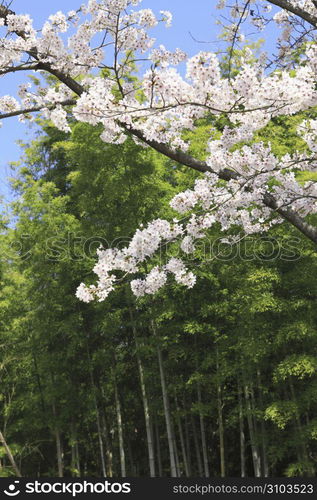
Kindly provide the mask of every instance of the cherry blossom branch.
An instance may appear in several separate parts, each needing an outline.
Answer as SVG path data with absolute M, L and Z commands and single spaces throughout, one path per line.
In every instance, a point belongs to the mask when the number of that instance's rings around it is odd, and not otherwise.
M 75 80 L 69 76 L 60 71 L 56 69 L 53 69 L 50 64 L 46 63 L 39 62 L 38 67 L 37 69 L 46 71 L 57 78 L 59 81 L 63 83 L 76 94 L 79 96 L 83 95 L 84 89 L 82 85 L 81 85 Z
M 38 65 L 37 63 L 33 64 L 30 64 L 26 63 L 18 66 L 14 66 L 1 70 L 0 69 L 0 74 L 1 76 L 6 74 L 13 73 L 21 71 L 28 71 L 32 70 L 36 71 L 38 69 Z
M 42 70 L 46 71 L 54 76 L 72 90 L 79 96 L 83 93 L 84 89 L 77 81 L 70 77 L 66 75 L 62 72 L 56 69 L 53 69 L 49 63 L 44 63 L 39 60 L 38 53 L 37 49 L 35 49 L 26 52 L 38 62 L 36 66 L 35 70 Z M 0 18 L 3 18 L 6 26 L 8 16 L 16 13 L 4 6 L 0 6 Z M 27 34 L 22 31 L 14 31 L 19 37 L 25 38 Z
M 279 206 L 277 200 L 273 196 L 268 193 L 266 193 L 263 198 L 264 204 L 271 209 L 276 212 L 295 227 L 303 234 L 313 242 L 317 244 L 317 228 L 313 226 L 307 222 L 295 212 L 291 209 L 286 209 Z
M 124 124 L 120 124 L 126 131 L 144 142 L 158 152 L 182 165 L 186 166 L 199 172 L 204 173 L 209 172 L 214 173 L 212 169 L 205 162 L 198 160 L 184 152 L 174 150 L 165 144 L 152 140 L 145 139 L 143 133 L 136 129 L 129 128 Z M 292 210 L 279 207 L 277 202 L 273 196 L 266 192 L 263 198 L 264 204 L 280 215 L 289 222 L 312 241 L 317 243 L 317 229 L 313 226 L 309 224 L 301 217 Z M 54 109 L 58 104 L 64 106 L 73 105 L 77 104 L 75 100 L 68 100 L 49 106 L 41 106 L 12 112 L 0 115 L 0 119 L 26 114 L 39 111 L 45 108 L 50 109 Z M 238 174 L 228 169 L 225 169 L 217 173 L 220 179 L 227 181 L 239 178 Z
M 57 102 L 53 104 L 49 104 L 28 108 L 17 110 L 11 112 L 0 114 L 0 120 L 2 119 L 19 116 L 20 115 L 26 115 L 31 113 L 35 113 L 41 111 L 45 109 L 53 110 L 54 109 L 58 106 L 72 106 L 76 104 L 76 100 L 72 99 L 71 99 L 66 100 L 61 102 Z
M 160 143 L 154 140 L 149 140 L 145 138 L 143 133 L 137 129 L 133 128 L 121 123 L 120 125 L 130 134 L 136 137 L 146 144 L 154 149 L 158 152 L 182 165 L 190 167 L 190 168 L 203 173 L 212 172 L 212 170 L 205 162 L 198 160 L 183 152 L 179 150 L 174 150 L 164 143 Z M 229 180 L 232 178 L 230 172 L 225 172 L 225 171 L 218 176 L 225 180 Z
M 292 13 L 306 21 L 315 27 L 317 27 L 317 17 L 310 14 L 301 8 L 297 5 L 296 6 L 289 1 L 287 0 L 268 0 L 268 2 L 288 11 Z
M 147 140 L 141 132 L 135 129 L 129 129 L 125 127 L 130 133 L 138 138 L 157 151 L 171 159 L 181 164 L 189 167 L 197 171 L 207 173 L 205 172 L 215 173 L 221 179 L 227 181 L 234 179 L 238 179 L 239 175 L 231 170 L 225 169 L 219 172 L 214 172 L 211 167 L 206 164 L 206 162 L 200 161 L 181 151 L 176 151 L 165 144 L 156 142 L 156 141 Z M 316 244 L 317 242 L 317 228 L 308 223 L 292 209 L 285 209 L 280 207 L 274 196 L 269 193 L 265 193 L 263 197 L 263 203 L 269 208 L 276 212 L 295 227 L 303 234 Z

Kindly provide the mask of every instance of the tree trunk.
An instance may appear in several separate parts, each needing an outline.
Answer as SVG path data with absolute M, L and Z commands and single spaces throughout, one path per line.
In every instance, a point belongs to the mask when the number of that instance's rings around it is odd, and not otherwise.
M 261 471 L 262 477 L 268 477 L 269 473 L 268 467 L 267 450 L 266 451 L 267 445 L 266 432 L 264 420 L 263 416 L 264 408 L 264 407 L 261 384 L 261 375 L 259 370 L 257 369 L 258 392 L 260 407 L 262 413 L 261 422 L 261 439 L 262 443 L 261 450 L 261 463 L 262 469 Z
M 58 477 L 63 477 L 63 471 L 64 467 L 63 460 L 63 455 L 61 437 L 59 428 L 56 421 L 57 420 L 57 416 L 55 404 L 54 402 L 52 405 L 53 414 L 55 422 L 55 427 L 54 432 L 55 436 L 56 448 L 57 459 Z
M 115 399 L 116 411 L 118 431 L 119 447 L 120 460 L 121 472 L 121 477 L 126 477 L 126 466 L 124 446 L 123 433 L 122 416 L 121 411 L 121 407 L 116 380 L 114 375 L 114 385 Z
M 173 436 L 172 423 L 168 393 L 167 389 L 166 380 L 163 361 L 161 347 L 157 341 L 157 352 L 158 360 L 160 375 L 161 385 L 166 426 L 168 441 L 170 463 L 171 477 L 177 477 L 176 461 L 175 456 L 175 450 Z M 151 324 L 153 333 L 158 341 L 157 334 L 156 329 L 154 322 L 152 320 Z
M 112 454 L 107 427 L 105 414 L 103 412 L 101 415 L 101 421 L 102 433 L 106 447 L 106 476 L 109 477 L 113 477 L 112 458 Z
M 61 440 L 60 432 L 58 428 L 56 426 L 55 431 L 56 449 L 57 455 L 58 475 L 58 477 L 63 477 L 63 456 Z
M 144 412 L 146 431 L 149 465 L 150 473 L 150 477 L 155 477 L 155 460 L 153 439 L 152 432 L 150 411 L 149 406 L 146 389 L 145 382 L 144 371 L 142 363 L 139 352 L 139 346 L 136 327 L 135 324 L 131 307 L 129 308 L 132 327 L 136 348 L 136 355 L 139 373 L 142 397 Z
M 246 467 L 245 446 L 245 442 L 244 423 L 243 410 L 243 406 L 240 383 L 238 381 L 238 398 L 239 418 L 239 422 L 240 444 L 240 463 L 241 477 L 246 477 Z
M 72 439 L 70 444 L 71 448 L 71 471 L 72 477 L 77 477 L 77 474 L 75 470 L 76 469 L 75 460 L 75 444 Z
M 98 438 L 100 461 L 102 476 L 106 478 L 106 472 L 104 454 L 104 448 L 101 429 L 100 420 L 100 414 L 97 400 L 97 396 L 96 394 L 97 390 L 95 382 L 94 377 L 90 354 L 88 342 L 86 343 L 87 351 L 88 365 L 91 385 L 93 396 L 94 406 L 96 414 L 96 422 Z
M 221 477 L 224 478 L 225 476 L 225 457 L 224 436 L 223 411 L 222 404 L 222 393 L 220 385 L 218 383 L 217 392 L 217 396 L 218 418 L 219 437 L 220 453 L 220 461 Z
M 193 432 L 194 442 L 196 455 L 198 471 L 199 477 L 203 477 L 203 469 L 200 451 L 200 448 L 198 440 L 196 425 L 193 415 L 191 415 L 191 421 Z
M 190 441 L 189 426 L 188 417 L 186 413 L 185 414 L 185 434 L 186 450 L 187 462 L 189 477 L 191 477 L 192 473 L 192 467 L 191 448 Z M 185 404 L 185 400 L 184 403 L 184 408 L 186 408 Z
M 76 468 L 78 472 L 78 477 L 81 477 L 81 473 L 80 460 L 79 448 L 78 441 L 76 441 L 75 446 L 75 460 Z
M 71 437 L 70 441 L 71 451 L 71 468 L 72 476 L 75 477 L 80 477 L 79 455 L 78 445 L 76 432 L 75 425 L 72 421 L 71 428 Z
M 181 448 L 183 461 L 186 477 L 189 477 L 189 472 L 187 456 L 183 431 L 181 419 L 179 413 L 179 408 L 177 400 L 177 397 L 175 396 L 176 407 L 177 411 L 177 421 L 178 431 L 180 439 Z
M 255 398 L 253 386 L 253 383 L 251 382 L 249 387 L 249 391 L 251 410 L 251 417 L 253 422 L 253 426 L 256 446 L 259 459 L 260 478 L 262 475 L 263 468 L 262 457 L 262 450 L 261 448 L 262 436 L 258 426 L 258 420 L 256 414 L 256 410 L 258 406 Z
M 161 449 L 160 445 L 159 426 L 158 427 L 157 417 L 155 417 L 155 431 L 156 441 L 157 455 L 158 473 L 159 477 L 162 477 L 163 473 L 162 468 Z
M 206 435 L 205 430 L 204 419 L 203 415 L 200 410 L 199 416 L 200 420 L 201 441 L 202 443 L 203 460 L 204 466 L 204 473 L 205 477 L 209 477 L 210 476 L 209 471 L 208 459 L 207 454 Z M 202 401 L 201 394 L 201 389 L 199 383 L 197 387 L 197 392 L 199 405 L 201 405 Z
M 17 477 L 22 477 L 22 475 L 16 463 L 12 453 L 1 431 L 0 432 L 0 442 L 3 446 L 10 462 L 12 467 L 14 470 Z
M 181 475 L 179 458 L 177 444 L 176 435 L 173 423 L 173 420 L 171 423 L 172 427 L 173 445 L 174 449 L 175 463 L 176 467 L 176 471 L 177 477 L 180 477 Z
M 96 420 L 98 439 L 100 453 L 101 469 L 103 478 L 104 477 L 106 477 L 106 473 L 105 460 L 104 455 L 105 457 L 104 446 L 102 437 L 102 433 L 100 419 L 99 407 L 98 409 L 96 398 L 95 399 Z
M 255 477 L 261 477 L 261 464 L 260 455 L 256 441 L 256 433 L 255 431 L 251 405 L 250 400 L 249 389 L 246 384 L 244 388 L 245 394 L 246 405 L 247 413 L 247 419 L 249 430 L 250 439 L 251 445 L 254 472 Z

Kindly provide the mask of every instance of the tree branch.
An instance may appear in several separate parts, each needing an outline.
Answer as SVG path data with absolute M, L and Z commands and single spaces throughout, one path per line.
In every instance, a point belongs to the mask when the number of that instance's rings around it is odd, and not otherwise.
M 1 70 L 0 71 L 0 76 L 11 73 L 14 73 L 20 71 L 36 70 L 37 68 L 37 63 L 33 63 L 35 64 L 23 64 L 19 66 L 13 66 L 9 68 Z
M 200 172 L 212 172 L 211 168 L 204 162 L 198 160 L 180 151 L 176 151 L 171 148 L 164 143 L 160 143 L 154 140 L 147 140 L 144 136 L 142 132 L 136 129 L 129 127 L 119 121 L 119 125 L 124 128 L 126 132 L 136 137 L 157 151 L 178 163 L 182 164 Z M 228 178 L 224 180 L 230 180 Z
M 291 209 L 279 208 L 276 200 L 270 193 L 265 193 L 263 200 L 264 204 L 271 209 L 279 214 L 279 215 L 290 223 L 309 239 L 313 242 L 317 244 L 317 228 L 314 226 L 306 222 L 304 219 Z
M 53 69 L 48 63 L 44 63 L 40 62 L 37 65 L 37 70 L 42 70 L 46 71 L 57 78 L 59 81 L 63 83 L 76 94 L 80 97 L 82 95 L 84 91 L 84 87 L 77 82 L 76 80 L 62 72 L 56 69 Z
M 288 11 L 296 15 L 311 24 L 312 26 L 317 27 L 317 17 L 310 14 L 301 8 L 297 6 L 295 6 L 288 0 L 268 0 L 268 2 Z
M 203 173 L 208 172 L 214 173 L 221 179 L 227 181 L 234 179 L 238 179 L 238 174 L 229 169 L 225 169 L 219 172 L 214 172 L 210 166 L 206 162 L 200 161 L 183 152 L 174 150 L 165 144 L 150 140 L 145 139 L 142 132 L 124 126 L 125 130 L 138 138 L 157 151 L 171 159 L 181 164 Z M 283 218 L 289 222 L 314 243 L 317 243 L 317 228 L 307 222 L 292 209 L 279 208 L 277 200 L 269 193 L 265 193 L 263 199 L 264 205 L 276 212 Z
M 40 111 L 44 109 L 48 109 L 51 110 L 55 108 L 56 106 L 61 105 L 63 106 L 74 105 L 76 104 L 76 100 L 72 99 L 70 99 L 63 101 L 59 102 L 49 105 L 45 105 L 29 108 L 18 110 L 11 112 L 0 114 L 0 120 L 2 119 L 19 116 L 20 115 L 32 113 Z
M 7 26 L 7 16 L 11 14 L 15 14 L 16 13 L 12 11 L 4 5 L 0 5 L 0 18 L 4 19 L 4 25 Z
M 53 75 L 60 81 L 73 91 L 79 96 L 84 92 L 84 87 L 75 80 L 69 76 L 60 71 L 56 69 L 52 68 L 50 64 L 41 62 L 38 57 L 38 54 L 36 49 L 26 52 L 37 61 L 35 70 L 43 70 Z M 0 18 L 3 18 L 6 26 L 7 22 L 7 15 L 16 13 L 12 11 L 6 7 L 2 5 L 0 8 Z M 27 34 L 26 32 L 15 31 L 16 34 L 22 38 L 26 38 Z

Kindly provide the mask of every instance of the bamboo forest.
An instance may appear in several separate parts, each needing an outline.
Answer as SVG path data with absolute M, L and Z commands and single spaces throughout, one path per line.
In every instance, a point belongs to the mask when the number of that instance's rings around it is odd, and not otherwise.
M 19 114 L 26 121 L 29 132 L 19 140 L 19 160 L 10 162 L 9 197 L 1 203 L 0 326 L 0 477 L 239 477 L 313 477 L 317 471 L 317 183 L 317 111 L 315 30 L 317 25 L 317 8 L 313 0 L 209 2 L 209 12 L 236 24 L 223 25 L 219 36 L 222 49 L 190 40 L 200 59 L 190 58 L 184 70 L 185 56 L 160 47 L 149 57 L 146 31 L 154 23 L 149 5 L 159 11 L 161 2 L 145 2 L 137 18 L 139 0 L 90 0 L 85 8 L 52 16 L 40 32 L 32 29 L 29 18 L 12 3 L 0 5 L 0 63 L 1 83 L 10 74 L 26 71 L 18 95 L 0 97 L 1 143 L 6 142 L 5 117 L 13 122 Z M 276 48 L 264 49 L 265 28 L 262 34 L 258 23 L 276 22 Z M 252 24 L 256 35 L 244 39 L 239 30 Z M 129 32 L 121 43 L 121 34 L 138 24 L 139 36 Z M 143 76 L 140 67 L 148 56 L 151 64 Z M 68 46 L 64 36 L 69 23 L 71 31 Z M 170 22 L 169 13 L 163 10 L 163 23 Z M 114 44 L 114 63 L 108 53 Z M 90 42 L 82 28 L 92 32 Z M 142 258 L 136 251 L 143 244 Z

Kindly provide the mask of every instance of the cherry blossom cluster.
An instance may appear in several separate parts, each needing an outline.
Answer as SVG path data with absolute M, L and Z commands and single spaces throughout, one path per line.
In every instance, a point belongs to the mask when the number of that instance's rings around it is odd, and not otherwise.
M 8 95 L 4 95 L 6 96 L 0 97 L 0 112 L 3 113 L 13 112 L 18 110 L 20 109 L 20 105 L 18 101 L 13 97 Z
M 165 220 L 157 219 L 149 224 L 146 228 L 137 230 L 128 247 L 122 250 L 115 248 L 104 249 L 100 248 L 98 251 L 98 261 L 94 268 L 94 272 L 98 277 L 98 281 L 97 285 L 85 286 L 82 282 L 77 291 L 77 297 L 86 302 L 88 302 L 96 298 L 103 301 L 113 289 L 113 285 L 117 278 L 114 272 L 125 275 L 128 274 L 136 274 L 140 269 L 145 261 L 154 256 L 162 244 L 176 240 L 182 234 L 183 230 L 182 226 L 175 221 L 172 224 Z M 184 264 L 178 259 L 170 259 L 168 264 L 164 266 L 155 266 L 150 272 L 144 280 L 140 279 L 132 280 L 131 287 L 134 293 L 139 297 L 147 293 L 148 294 L 154 293 L 166 283 L 168 273 L 174 274 L 176 281 L 190 288 L 194 285 L 195 279 L 194 274 L 187 270 Z
M 157 66 L 166 67 L 170 65 L 177 65 L 183 61 L 187 59 L 186 53 L 179 49 L 177 49 L 173 52 L 167 50 L 164 45 L 160 45 L 159 48 L 155 48 L 151 53 L 150 58 L 155 64 Z
M 191 142 L 185 139 L 184 131 L 193 130 L 200 119 L 209 118 L 210 131 L 203 171 L 207 173 L 197 180 L 193 188 L 175 196 L 171 203 L 172 208 L 184 218 L 182 223 L 158 219 L 137 231 L 126 249 L 100 249 L 94 271 L 98 278 L 97 285 L 79 285 L 77 296 L 87 302 L 94 299 L 104 300 L 113 289 L 116 282 L 128 275 L 132 276 L 131 287 L 136 296 L 154 293 L 173 275 L 177 283 L 192 287 L 196 278 L 180 258 L 174 258 L 164 265 L 154 265 L 147 275 L 141 275 L 146 261 L 151 261 L 162 245 L 177 241 L 180 251 L 185 256 L 195 252 L 197 240 L 202 239 L 215 223 L 224 231 L 238 225 L 247 233 L 262 231 L 281 221 L 283 210 L 294 210 L 300 218 L 317 211 L 317 191 L 314 182 L 299 183 L 296 176 L 299 170 L 316 171 L 317 120 L 304 120 L 297 132 L 306 142 L 308 152 L 276 157 L 268 144 L 254 142 L 255 133 L 267 125 L 273 117 L 291 115 L 316 107 L 317 47 L 313 39 L 307 44 L 299 62 L 291 71 L 287 68 L 267 72 L 264 57 L 253 64 L 248 57 L 241 61 L 241 68 L 229 77 L 224 77 L 219 57 L 212 52 L 202 51 L 189 59 L 182 50 L 169 51 L 162 45 L 157 46 L 149 33 L 160 21 L 170 27 L 172 18 L 169 12 L 161 10 L 157 16 L 151 9 L 139 9 L 140 0 L 90 0 L 76 11 L 52 14 L 40 30 L 36 30 L 29 16 L 10 13 L 5 17 L 0 15 L 0 74 L 24 70 L 47 71 L 56 77 L 57 85 L 20 85 L 18 97 L 4 96 L 0 98 L 0 115 L 7 116 L 23 110 L 42 109 L 43 116 L 64 132 L 70 132 L 69 115 L 79 121 L 102 126 L 101 139 L 106 142 L 121 144 L 131 135 L 137 143 L 145 143 L 160 150 L 162 145 L 175 155 L 187 152 Z M 281 38 L 288 45 L 294 25 L 294 12 L 276 9 L 270 14 L 272 3 L 268 0 L 230 1 L 230 13 L 233 23 L 227 27 L 227 39 L 232 43 L 243 40 L 240 25 L 246 20 L 262 30 L 268 14 L 284 29 Z M 309 16 L 317 16 L 317 10 L 312 0 L 287 0 L 292 7 L 305 10 Z M 127 78 L 139 57 L 145 65 L 144 73 L 137 82 Z M 226 8 L 226 1 L 220 0 L 217 7 Z M 226 117 L 225 125 L 219 126 L 218 119 Z M 186 73 L 177 66 L 186 63 Z M 272 216 L 272 208 L 277 212 L 279 216 Z
M 0 29 L 4 31 L 0 39 L 0 72 L 6 73 L 18 69 L 37 69 L 38 64 L 47 65 L 52 69 L 71 77 L 76 78 L 89 73 L 96 68 L 102 69 L 105 65 L 112 69 L 112 74 L 117 78 L 122 77 L 132 60 L 125 56 L 125 51 L 134 51 L 141 53 L 150 50 L 155 40 L 149 36 L 148 29 L 155 27 L 160 21 L 170 27 L 171 21 L 171 14 L 167 11 L 162 11 L 157 18 L 151 9 L 131 10 L 128 14 L 128 9 L 137 6 L 142 0 L 90 0 L 87 5 L 83 5 L 76 11 L 72 10 L 66 14 L 59 12 L 50 16 L 41 29 L 35 30 L 32 19 L 27 15 L 18 15 L 10 13 L 4 18 L 0 18 Z M 45 96 L 48 86 L 24 93 L 24 98 L 21 102 L 21 109 L 31 105 L 36 107 L 63 101 L 50 100 L 50 95 Z M 67 130 L 63 120 L 54 117 L 62 115 L 58 112 L 52 111 L 52 119 L 56 125 L 60 122 L 62 130 Z M 65 35 L 74 26 L 78 29 L 66 39 Z M 175 57 L 175 63 L 179 61 L 182 57 L 179 52 Z M 105 54 L 109 60 L 105 63 Z

